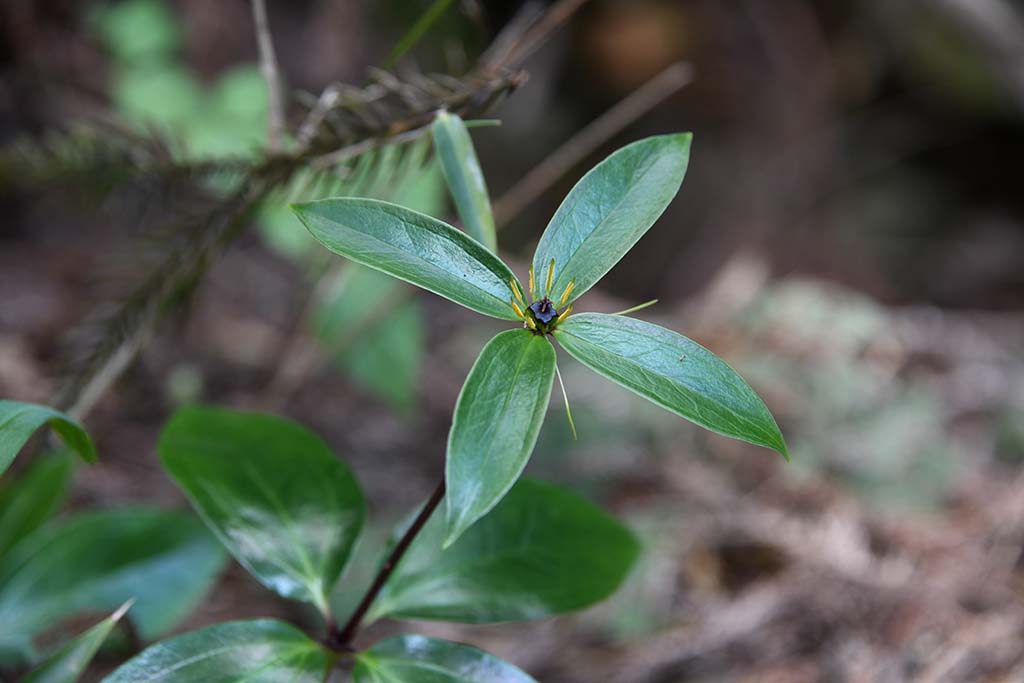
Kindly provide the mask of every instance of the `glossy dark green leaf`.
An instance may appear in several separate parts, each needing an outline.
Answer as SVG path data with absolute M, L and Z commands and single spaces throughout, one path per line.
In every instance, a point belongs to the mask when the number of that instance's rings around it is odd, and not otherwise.
M 494 221 L 485 180 L 468 131 L 461 118 L 442 111 L 436 117 L 431 127 L 434 145 L 448 186 L 460 218 L 468 233 L 495 253 L 497 252 L 497 241 Z
M 275 620 L 254 620 L 222 623 L 178 636 L 151 646 L 103 679 L 102 683 L 321 683 L 327 670 L 329 659 L 325 650 L 293 626 Z
M 556 331 L 554 336 L 570 355 L 602 375 L 665 408 L 712 431 L 773 449 L 788 458 L 788 453 L 780 430 L 764 403 L 749 386 L 730 366 L 706 349 L 688 338 L 654 324 L 623 316 L 591 313 L 570 316 Z
M 678 191 L 687 168 L 692 134 L 686 133 L 647 138 L 621 148 L 592 169 L 579 181 L 562 203 L 542 235 L 533 260 L 538 286 L 543 286 L 551 259 L 555 262 L 554 280 L 550 295 L 555 300 L 575 277 L 575 286 L 569 301 L 574 300 L 588 290 L 621 259 L 657 220 Z
M 357 663 L 353 673 L 354 683 L 536 683 L 533 678 L 514 666 L 490 654 L 468 645 L 417 635 L 403 635 L 379 641 L 370 648 L 357 654 Z
M 514 277 L 510 269 L 483 245 L 455 228 L 429 216 L 386 202 L 371 199 L 337 198 L 294 205 L 293 209 L 315 238 L 331 251 L 414 284 L 485 315 L 507 320 L 518 319 L 509 304 L 511 297 L 510 280 Z
M 60 451 L 38 459 L 17 481 L 0 481 L 0 558 L 19 541 L 44 523 L 57 510 L 64 498 L 73 472 L 73 457 L 67 452 Z
M 45 406 L 9 400 L 0 400 L 0 475 L 6 470 L 27 441 L 38 428 L 47 422 L 56 431 L 66 444 L 74 450 L 86 461 L 93 462 L 97 459 L 95 447 L 82 425 L 68 415 Z
M 113 614 L 55 651 L 29 673 L 20 683 L 76 683 L 102 644 L 131 604 L 127 602 Z
M 478 623 L 539 619 L 589 606 L 611 594 L 622 582 L 639 555 L 639 546 L 633 535 L 611 516 L 571 492 L 543 482 L 521 478 L 498 505 L 447 549 L 441 549 L 444 529 L 440 515 L 434 515 L 417 538 L 372 607 L 371 618 L 392 617 Z
M 212 408 L 186 407 L 176 412 L 161 434 L 157 448 L 163 463 L 189 497 L 196 509 L 238 561 L 266 586 L 287 598 L 311 602 L 326 613 L 326 596 L 343 569 L 365 518 L 365 500 L 350 470 L 317 435 L 297 424 L 277 417 Z
M 554 375 L 556 355 L 553 347 L 547 339 L 524 329 L 501 332 L 485 346 L 467 377 L 457 402 L 448 442 L 445 476 L 447 485 L 446 505 L 447 523 L 446 545 L 450 544 L 496 505 L 516 481 L 529 460 L 549 403 Z
M 151 639 L 168 630 L 189 614 L 209 588 L 227 558 L 218 543 L 192 514 L 135 507 L 86 513 L 59 524 L 44 527 L 19 543 L 0 563 L 0 649 L 28 649 L 32 637 L 62 619 L 85 612 L 111 611 L 130 599 L 136 599 L 130 616 L 144 639 Z

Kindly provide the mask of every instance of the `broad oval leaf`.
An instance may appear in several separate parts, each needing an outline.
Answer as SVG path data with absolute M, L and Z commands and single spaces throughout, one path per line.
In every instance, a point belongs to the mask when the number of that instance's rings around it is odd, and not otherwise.
M 492 252 L 497 253 L 497 242 L 494 220 L 485 180 L 468 131 L 461 118 L 442 111 L 436 116 L 431 128 L 434 145 L 446 181 L 454 201 L 458 214 L 468 233 L 475 239 L 489 248 Z
M 184 634 L 151 646 L 110 674 L 101 683 L 296 683 L 321 683 L 325 676 L 329 661 L 327 652 L 295 627 L 278 621 L 266 619 L 261 620 L 226 622 Z
M 584 313 L 568 317 L 555 332 L 555 337 L 570 355 L 600 374 L 665 408 L 712 431 L 773 449 L 788 459 L 788 452 L 782 435 L 774 419 L 763 402 L 750 387 L 728 364 L 694 341 L 657 325 L 624 316 L 593 313 Z
M 635 244 L 660 216 L 679 190 L 688 165 L 692 134 L 684 133 L 646 138 L 619 149 L 588 172 L 574 187 L 563 201 L 541 237 L 533 261 L 539 284 L 544 283 L 550 262 L 554 259 L 554 279 L 550 292 L 542 292 L 555 300 L 575 278 L 575 285 L 567 301 L 572 302 L 597 283 Z
M 76 683 L 98 650 L 117 623 L 132 603 L 126 603 L 113 614 L 59 648 L 28 674 L 20 683 Z
M 350 470 L 317 435 L 297 424 L 278 417 L 214 408 L 185 407 L 176 412 L 162 432 L 157 446 L 162 462 L 188 496 L 202 518 L 243 566 L 267 587 L 287 598 L 312 602 L 326 614 L 326 596 L 343 569 L 361 529 L 365 515 L 365 500 Z
M 609 596 L 624 580 L 641 550 L 635 538 L 624 526 L 596 506 L 570 492 L 547 483 L 521 478 L 495 509 L 469 529 L 456 543 L 442 551 L 443 526 L 438 515 L 431 518 L 413 543 L 369 612 L 371 618 L 391 617 L 477 623 L 540 619 L 586 607 Z
M 94 462 L 97 458 L 95 447 L 82 425 L 66 414 L 45 406 L 10 400 L 0 400 L 0 475 L 7 469 L 19 451 L 38 428 L 47 423 L 57 432 L 64 442 L 88 462 Z
M 404 635 L 381 640 L 356 656 L 357 663 L 353 673 L 354 683 L 537 683 L 534 679 L 516 667 L 488 653 L 471 646 L 444 640 L 417 635 Z
M 39 527 L 57 510 L 64 498 L 73 470 L 72 455 L 63 451 L 59 451 L 36 460 L 17 480 L 0 482 L 0 557 L 7 553 L 17 542 Z
M 202 598 L 223 566 L 227 555 L 200 522 L 192 514 L 136 507 L 86 513 L 60 524 L 44 527 L 19 543 L 0 563 L 0 649 L 28 651 L 33 637 L 61 619 L 85 612 L 110 611 L 134 597 L 131 617 L 143 639 L 152 639 L 179 623 Z
M 457 402 L 448 441 L 445 476 L 447 488 L 446 501 L 447 527 L 446 546 L 453 542 L 475 522 L 489 512 L 511 488 L 529 460 L 549 403 L 555 368 L 556 355 L 552 344 L 544 337 L 523 329 L 501 332 L 484 347 L 467 377 Z
M 518 320 L 509 303 L 512 297 L 510 282 L 514 277 L 510 269 L 483 245 L 450 225 L 426 215 L 383 201 L 358 198 L 334 198 L 293 205 L 293 209 L 314 237 L 331 251 L 421 287 L 485 315 L 506 320 Z

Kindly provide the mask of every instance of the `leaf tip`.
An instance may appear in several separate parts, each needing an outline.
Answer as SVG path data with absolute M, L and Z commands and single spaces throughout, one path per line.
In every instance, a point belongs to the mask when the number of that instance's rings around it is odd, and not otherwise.
M 122 605 L 112 614 L 110 618 L 113 623 L 117 623 L 131 608 L 135 603 L 137 599 L 136 597 L 132 597 Z
M 442 543 L 442 551 L 446 550 L 456 542 L 463 532 L 463 530 L 458 528 L 449 528 L 446 533 L 446 535 Z
M 791 456 L 787 446 L 785 442 L 782 438 L 780 433 L 780 440 L 779 445 L 776 449 L 784 458 L 787 463 L 793 462 Z

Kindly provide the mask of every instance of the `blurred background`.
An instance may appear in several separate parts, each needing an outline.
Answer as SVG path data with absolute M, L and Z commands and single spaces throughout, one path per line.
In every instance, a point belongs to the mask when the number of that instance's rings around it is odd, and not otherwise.
M 793 460 L 703 431 L 612 385 L 559 354 L 580 437 L 575 442 L 555 400 L 528 470 L 573 487 L 624 519 L 646 541 L 644 558 L 619 595 L 580 615 L 523 626 L 416 626 L 489 649 L 546 682 L 1024 682 L 1024 189 L 1024 7 L 1011 0 L 592 0 L 555 3 L 542 41 L 488 73 L 501 97 L 475 97 L 469 117 L 501 119 L 472 131 L 499 220 L 501 253 L 523 278 L 533 247 L 562 197 L 587 169 L 617 147 L 646 135 L 689 130 L 696 135 L 687 179 L 665 216 L 577 309 L 614 311 L 657 297 L 660 303 L 639 315 L 696 339 L 732 363 L 762 395 L 786 434 Z M 423 144 L 396 153 L 383 148 L 326 170 L 329 178 L 274 179 L 233 231 L 217 227 L 208 213 L 233 200 L 267 150 L 269 102 L 249 5 L 241 0 L 3 0 L 0 14 L 0 396 L 77 408 L 99 443 L 101 464 L 77 470 L 68 510 L 139 501 L 186 505 L 155 459 L 155 435 L 176 404 L 198 401 L 283 413 L 317 430 L 354 468 L 368 495 L 374 539 L 434 489 L 455 397 L 478 350 L 502 326 L 318 251 L 284 207 L 293 196 L 378 195 L 454 221 L 444 184 Z M 370 122 L 400 120 L 412 94 L 387 111 L 367 101 L 366 83 L 421 83 L 419 94 L 480 88 L 468 75 L 544 3 L 453 1 L 407 52 L 394 49 L 434 3 L 424 0 L 269 0 L 267 10 L 293 132 L 334 92 L 343 104 L 335 125 L 358 137 L 360 108 Z M 279 600 L 234 566 L 185 629 L 233 618 L 276 616 L 312 624 L 312 614 Z M 357 567 L 334 595 L 340 611 L 351 602 L 366 574 Z M 135 361 L 111 371 L 111 357 L 126 348 Z M 362 545 L 366 566 L 380 549 L 373 540 Z M 96 674 L 118 662 L 114 655 L 99 659 Z M 400 627 L 382 623 L 368 637 Z

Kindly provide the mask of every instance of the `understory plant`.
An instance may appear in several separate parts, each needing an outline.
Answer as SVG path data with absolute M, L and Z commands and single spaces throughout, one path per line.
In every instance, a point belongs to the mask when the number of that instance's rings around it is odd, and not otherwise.
M 227 683 L 261 681 L 312 683 L 347 674 L 358 683 L 525 683 L 534 679 L 518 668 L 472 646 L 410 633 L 363 643 L 362 628 L 379 619 L 433 620 L 477 624 L 541 619 L 585 608 L 607 597 L 623 582 L 641 551 L 633 534 L 607 513 L 565 488 L 522 477 L 549 405 L 557 368 L 555 345 L 604 377 L 707 429 L 788 454 L 780 430 L 762 401 L 732 368 L 693 340 L 627 314 L 574 313 L 575 303 L 613 267 L 658 219 L 682 184 L 689 158 L 690 134 L 654 136 L 623 147 L 596 166 L 571 190 L 542 235 L 524 281 L 500 257 L 486 186 L 465 125 L 458 117 L 440 111 L 432 126 L 434 148 L 466 232 L 425 214 L 372 198 L 330 198 L 292 207 L 314 238 L 329 251 L 411 283 L 486 316 L 513 323 L 484 346 L 466 379 L 453 412 L 443 477 L 434 492 L 395 529 L 370 585 L 343 620 L 334 613 L 330 596 L 344 576 L 367 519 L 366 502 L 354 473 L 320 437 L 297 423 L 274 416 L 197 405 L 178 409 L 163 429 L 157 447 L 162 465 L 183 491 L 212 537 L 190 515 L 146 508 L 96 511 L 56 524 L 44 524 L 68 479 L 67 453 L 42 458 L 17 481 L 0 489 L 0 657 L 37 666 L 24 681 L 74 681 L 121 618 L 142 641 L 156 640 L 104 679 L 104 683 Z M 198 603 L 223 565 L 225 550 L 270 591 L 313 607 L 323 626 L 308 633 L 280 620 L 230 621 L 158 641 Z M 0 472 L 7 467 L 32 433 L 48 421 L 70 447 L 91 461 L 96 453 L 86 432 L 71 417 L 41 406 L 0 401 Z M 50 653 L 38 651 L 34 638 L 69 615 L 105 611 L 112 615 Z

